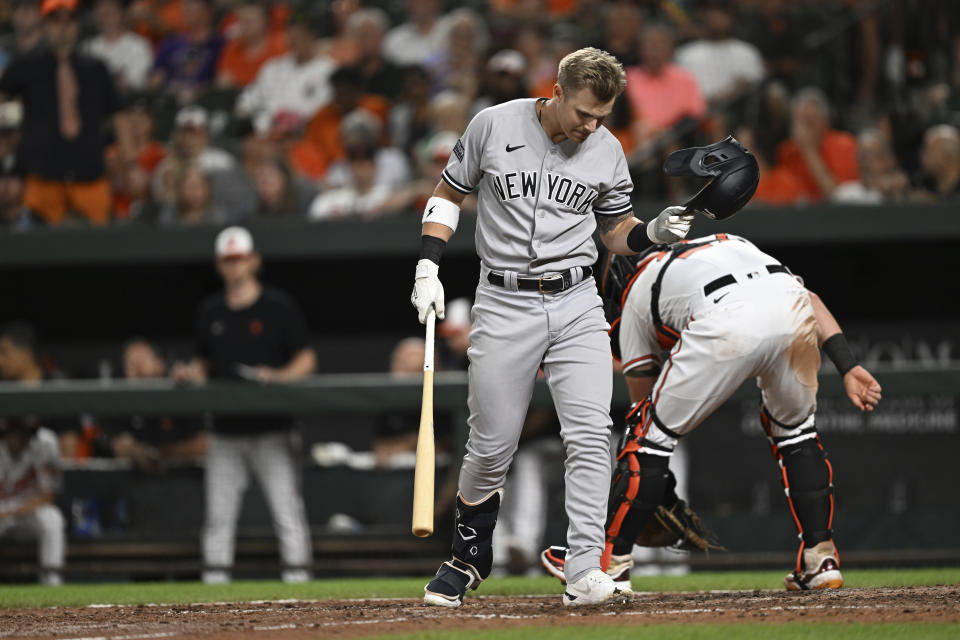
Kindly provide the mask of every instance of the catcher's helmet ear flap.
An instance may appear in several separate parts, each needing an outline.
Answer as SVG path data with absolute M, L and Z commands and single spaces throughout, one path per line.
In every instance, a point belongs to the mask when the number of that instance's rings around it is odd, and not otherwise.
M 684 206 L 701 211 L 711 218 L 721 220 L 728 218 L 741 209 L 750 199 L 756 190 L 759 180 L 759 168 L 755 157 L 731 135 L 723 140 L 707 146 L 682 149 L 671 153 L 664 162 L 664 172 L 671 176 L 708 177 L 709 181 Z

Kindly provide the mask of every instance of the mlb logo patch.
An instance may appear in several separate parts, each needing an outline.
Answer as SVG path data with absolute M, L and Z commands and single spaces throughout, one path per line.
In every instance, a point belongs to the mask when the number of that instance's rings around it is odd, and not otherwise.
M 462 162 L 464 157 L 464 147 L 461 140 L 458 139 L 456 144 L 453 149 L 453 154 L 457 157 L 458 161 Z

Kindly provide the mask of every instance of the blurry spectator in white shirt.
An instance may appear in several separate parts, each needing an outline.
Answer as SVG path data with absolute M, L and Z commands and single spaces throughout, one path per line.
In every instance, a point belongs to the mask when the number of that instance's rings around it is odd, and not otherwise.
M 412 172 L 409 161 L 403 151 L 394 147 L 383 146 L 384 138 L 383 127 L 378 118 L 362 108 L 357 108 L 346 115 L 340 125 L 340 137 L 344 148 L 374 148 L 375 179 L 376 186 L 383 185 L 395 192 L 410 183 Z M 347 186 L 352 182 L 352 168 L 353 162 L 348 158 L 332 164 L 323 181 L 326 188 Z
M 425 64 L 431 56 L 442 53 L 446 47 L 446 39 L 447 27 L 444 20 L 440 15 L 440 2 L 436 0 L 408 0 L 407 5 L 408 20 L 388 31 L 383 44 L 384 56 L 393 63 L 401 66 Z
M 128 30 L 124 22 L 123 3 L 119 0 L 96 0 L 94 14 L 98 34 L 87 41 L 85 47 L 87 53 L 102 60 L 113 75 L 117 88 L 121 91 L 143 88 L 146 84 L 149 71 L 153 63 L 153 52 L 149 41 L 143 37 Z
M 320 52 L 317 37 L 318 25 L 307 16 L 294 16 L 288 26 L 288 41 L 290 53 L 270 59 L 262 66 L 255 80 L 245 88 L 237 100 L 236 111 L 239 116 L 252 118 L 256 129 L 261 132 L 268 132 L 277 115 L 286 112 L 296 114 L 300 119 L 307 120 L 321 107 L 328 103 L 332 97 L 332 89 L 329 77 L 335 69 L 334 61 Z
M 191 105 L 181 108 L 175 118 L 175 125 L 172 137 L 171 152 L 159 164 L 153 174 L 152 189 L 156 202 L 169 205 L 174 199 L 173 176 L 182 165 L 193 164 L 197 166 L 206 174 L 214 174 L 218 172 L 233 170 L 236 166 L 236 160 L 229 152 L 209 145 L 208 118 L 206 110 L 196 105 Z
M 377 217 L 384 212 L 383 207 L 393 192 L 385 185 L 376 183 L 376 165 L 375 161 L 376 149 L 365 145 L 357 145 L 346 149 L 351 183 L 345 186 L 320 193 L 311 204 L 308 214 L 311 220 L 316 221 L 347 217 Z
M 728 3 L 714 0 L 705 4 L 700 13 L 705 37 L 690 42 L 676 49 L 675 62 L 695 76 L 706 100 L 710 103 L 723 102 L 736 96 L 749 86 L 762 80 L 765 75 L 764 60 L 755 46 L 731 36 L 734 17 Z

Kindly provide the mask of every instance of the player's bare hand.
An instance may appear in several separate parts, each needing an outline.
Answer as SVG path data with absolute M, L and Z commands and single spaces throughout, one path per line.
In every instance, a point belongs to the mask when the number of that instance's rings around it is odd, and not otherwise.
M 442 320 L 445 314 L 444 297 L 443 287 L 438 277 L 439 266 L 432 261 L 424 258 L 419 260 L 416 270 L 414 287 L 411 296 L 411 302 L 418 312 L 418 317 L 421 324 L 425 324 L 428 311 L 432 306 L 435 310 L 437 319 Z
M 862 366 L 858 365 L 845 374 L 843 380 L 844 387 L 848 397 L 855 406 L 862 411 L 872 411 L 877 405 L 881 398 L 881 386 L 873 376 Z
M 647 235 L 653 243 L 670 243 L 679 241 L 684 239 L 689 231 L 695 216 L 693 211 L 688 212 L 684 206 L 672 206 L 666 208 L 654 219 L 647 223 Z

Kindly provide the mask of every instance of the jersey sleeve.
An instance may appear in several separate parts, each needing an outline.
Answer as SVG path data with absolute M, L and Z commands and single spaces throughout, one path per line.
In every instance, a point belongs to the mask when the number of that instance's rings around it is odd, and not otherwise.
M 632 211 L 633 207 L 630 197 L 633 189 L 633 185 L 622 148 L 617 140 L 611 137 L 616 148 L 615 153 L 616 161 L 612 178 L 610 182 L 604 185 L 606 187 L 593 202 L 593 210 L 596 215 L 617 216 Z
M 446 167 L 441 174 L 443 181 L 449 186 L 460 193 L 469 194 L 476 188 L 482 176 L 482 163 L 485 146 L 490 132 L 490 119 L 488 110 L 484 110 L 476 115 L 454 147 Z
M 659 344 L 653 332 L 649 329 L 652 325 L 652 320 L 645 314 L 628 305 L 624 308 L 620 324 L 619 335 L 621 354 L 622 372 L 625 376 L 631 370 L 648 368 L 653 367 L 653 371 L 658 372 L 661 365 Z

